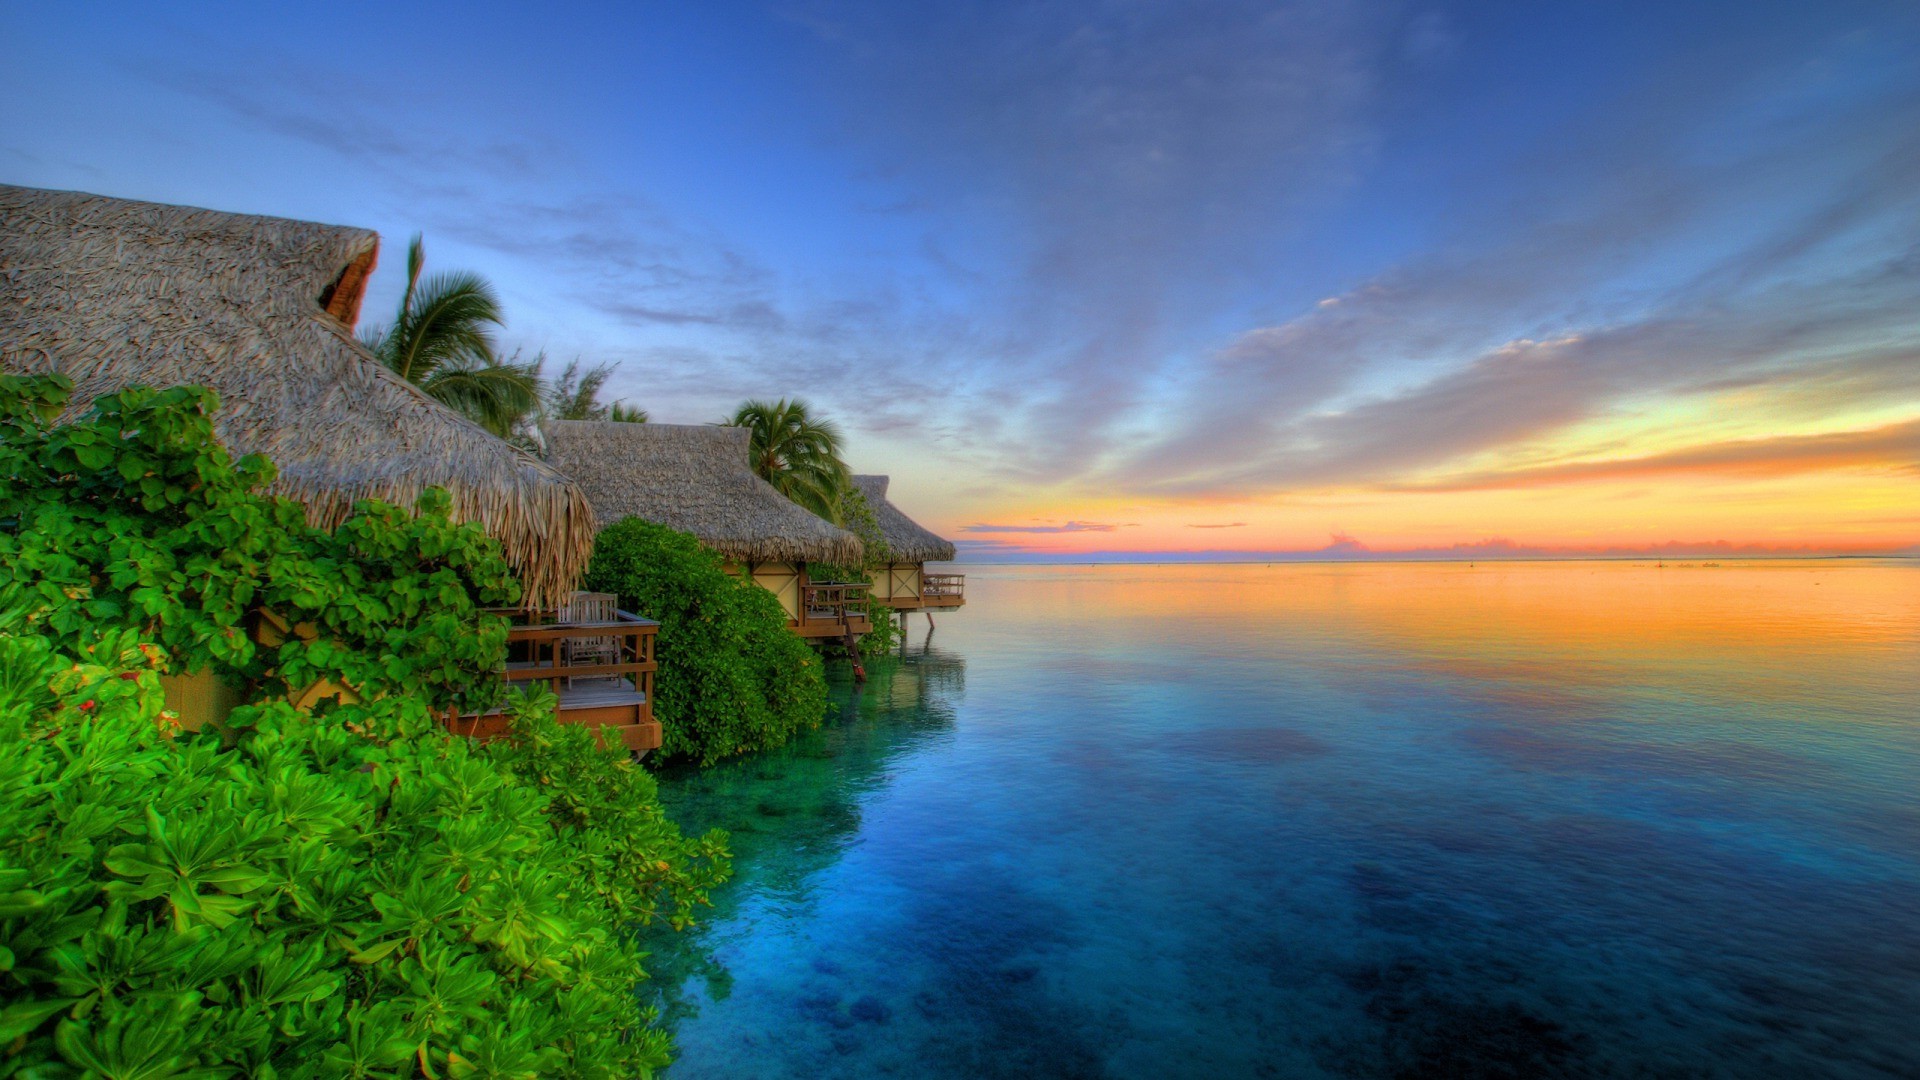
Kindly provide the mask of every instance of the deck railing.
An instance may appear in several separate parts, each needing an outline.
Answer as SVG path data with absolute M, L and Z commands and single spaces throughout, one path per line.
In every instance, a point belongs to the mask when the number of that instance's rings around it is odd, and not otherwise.
M 965 574 L 922 574 L 922 597 L 964 597 Z
M 811 624 L 824 623 L 847 624 L 850 619 L 868 615 L 869 594 L 872 586 L 870 582 L 824 582 L 803 584 L 802 621 Z
M 657 664 L 654 650 L 659 623 L 625 611 L 617 611 L 613 621 L 561 623 L 553 611 L 511 613 L 526 620 L 510 625 L 508 637 L 508 665 L 502 676 L 511 685 L 543 680 L 560 697 L 574 679 L 628 679 L 651 705 Z

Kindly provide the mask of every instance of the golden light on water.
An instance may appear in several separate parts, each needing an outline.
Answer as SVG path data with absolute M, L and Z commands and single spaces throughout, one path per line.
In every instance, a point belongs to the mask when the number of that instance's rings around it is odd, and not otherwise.
M 1223 649 L 1281 646 L 1304 627 L 1346 634 L 1355 650 L 1387 650 L 1403 662 L 1470 666 L 1484 674 L 1517 663 L 1553 680 L 1604 677 L 1611 670 L 1724 664 L 1730 678 L 1763 679 L 1774 669 L 1801 673 L 1829 656 L 1847 656 L 1850 663 L 1920 647 L 1920 566 L 1897 560 L 1680 560 L 1103 566 L 973 568 L 970 590 L 987 590 L 997 614 L 1019 621 L 1064 606 L 1100 611 L 1105 622 L 1148 637 L 1158 620 L 1200 620 L 1217 629 Z M 1019 578 L 1020 588 L 993 589 L 996 574 Z

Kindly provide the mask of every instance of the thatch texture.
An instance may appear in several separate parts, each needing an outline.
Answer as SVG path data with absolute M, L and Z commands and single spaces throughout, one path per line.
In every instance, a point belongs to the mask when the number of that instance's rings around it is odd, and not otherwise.
M 587 495 L 603 527 L 631 515 L 690 534 L 726 558 L 742 562 L 797 562 L 858 563 L 862 551 L 859 538 L 799 507 L 750 470 L 749 430 L 743 427 L 590 421 L 552 421 L 542 427 L 550 464 L 574 480 Z
M 266 454 L 280 470 L 272 491 L 301 501 L 314 525 L 331 529 L 347 516 L 356 500 L 373 496 L 408 507 L 430 485 L 449 489 L 456 519 L 477 521 L 502 542 L 533 603 L 551 605 L 568 595 L 591 554 L 594 525 L 588 502 L 563 476 L 429 398 L 380 364 L 352 338 L 361 290 L 377 253 L 378 235 L 367 230 L 0 185 L 0 370 L 16 373 L 63 372 L 77 384 L 69 415 L 84 411 L 95 397 L 133 386 L 205 385 L 220 394 L 217 435 L 232 452 Z
M 889 476 L 866 474 L 852 477 L 876 516 L 880 530 L 897 562 L 916 563 L 953 561 L 956 553 L 954 545 L 915 522 L 887 499 Z

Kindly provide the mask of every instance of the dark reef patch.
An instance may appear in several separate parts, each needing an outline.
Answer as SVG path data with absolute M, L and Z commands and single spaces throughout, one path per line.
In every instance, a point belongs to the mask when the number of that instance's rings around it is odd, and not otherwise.
M 1181 732 L 1167 736 L 1160 744 L 1164 750 L 1209 760 L 1258 764 L 1269 764 L 1319 756 L 1332 749 L 1324 740 L 1305 732 L 1287 728 L 1208 728 Z
M 1408 1080 L 1533 1080 L 1544 1077 L 1594 1078 L 1607 1072 L 1588 1056 L 1591 1041 L 1519 999 L 1450 993 L 1444 973 L 1413 958 L 1401 957 L 1376 965 L 1361 966 L 1344 974 L 1342 981 L 1362 999 L 1364 1015 L 1374 1024 L 1372 1039 L 1330 1047 L 1322 1063 L 1342 1076 Z M 1473 981 L 1481 986 L 1499 982 L 1483 976 Z

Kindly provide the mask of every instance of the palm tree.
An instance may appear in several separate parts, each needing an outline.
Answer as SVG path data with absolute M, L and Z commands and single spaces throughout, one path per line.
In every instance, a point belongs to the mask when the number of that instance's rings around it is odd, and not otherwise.
M 804 401 L 783 399 L 773 403 L 751 400 L 742 404 L 727 423 L 751 429 L 751 458 L 753 470 L 793 502 L 838 525 L 840 519 L 840 495 L 850 482 L 850 472 L 840 457 L 841 435 L 837 425 L 826 419 L 814 419 Z
M 609 364 L 598 365 L 581 372 L 579 359 L 570 360 L 560 376 L 545 386 L 545 415 L 553 419 L 568 420 L 598 420 L 606 418 L 607 408 L 598 401 L 599 392 L 612 373 L 613 367 Z M 543 354 L 536 359 L 536 367 L 544 367 Z
M 500 361 L 495 351 L 493 328 L 504 324 L 498 295 L 484 278 L 469 272 L 438 274 L 421 282 L 424 260 L 423 237 L 415 235 L 408 250 L 406 287 L 394 322 L 388 326 L 373 326 L 362 332 L 361 341 L 385 365 L 429 395 L 502 437 L 511 437 L 524 418 L 540 406 L 540 382 L 536 365 Z
M 601 364 L 581 371 L 578 359 L 569 362 L 559 377 L 545 386 L 545 417 L 564 420 L 609 420 L 619 422 L 647 422 L 647 413 L 643 410 L 625 405 L 623 401 L 617 400 L 609 405 L 600 403 L 599 394 L 614 370 L 614 364 Z M 545 362 L 544 355 L 535 359 L 535 370 L 539 371 Z

